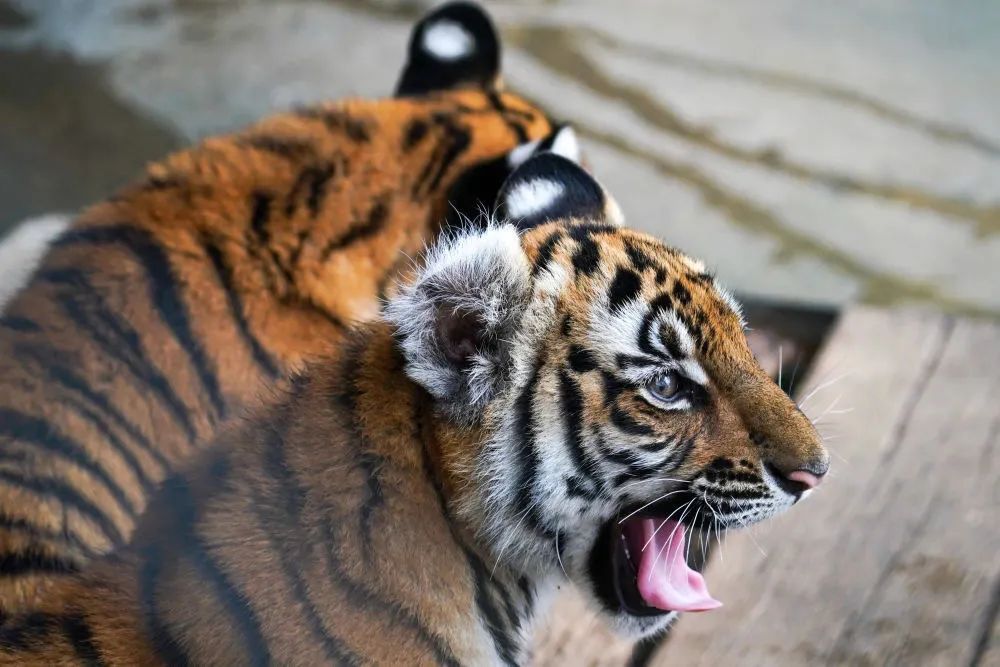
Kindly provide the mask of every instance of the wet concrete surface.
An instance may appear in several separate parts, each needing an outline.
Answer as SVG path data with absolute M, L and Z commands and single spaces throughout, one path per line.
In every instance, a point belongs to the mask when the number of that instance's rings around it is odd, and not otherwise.
M 958 312 L 1000 317 L 1000 134 L 999 4 L 986 1 L 891 0 L 826 3 L 675 0 L 615 2 L 591 0 L 574 2 L 486 2 L 504 31 L 506 79 L 515 87 L 579 126 L 597 173 L 621 203 L 629 222 L 708 260 L 724 281 L 744 294 L 830 305 L 852 301 L 916 303 Z M 0 225 L 30 214 L 77 206 L 108 193 L 142 164 L 177 145 L 245 124 L 272 110 L 319 99 L 389 93 L 399 70 L 409 24 L 431 3 L 351 0 L 0 0 Z
M 134 177 L 145 161 L 165 153 L 183 143 L 180 137 L 152 119 L 137 113 L 116 99 L 107 87 L 100 66 L 81 64 L 67 55 L 33 49 L 20 52 L 5 52 L 0 55 L 0 80 L 15 83 L 0 96 L 0 196 L 2 219 L 7 222 L 51 211 L 71 211 L 99 199 Z

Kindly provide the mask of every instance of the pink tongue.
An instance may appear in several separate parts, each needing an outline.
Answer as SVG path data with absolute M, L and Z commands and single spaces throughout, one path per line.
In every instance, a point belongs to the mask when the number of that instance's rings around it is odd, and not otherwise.
M 639 557 L 638 590 L 646 604 L 659 609 L 673 611 L 706 611 L 722 606 L 721 602 L 714 599 L 709 593 L 704 579 L 701 574 L 691 569 L 685 560 L 685 529 L 683 524 L 670 520 L 641 519 L 638 532 L 643 538 L 640 546 L 645 545 Z

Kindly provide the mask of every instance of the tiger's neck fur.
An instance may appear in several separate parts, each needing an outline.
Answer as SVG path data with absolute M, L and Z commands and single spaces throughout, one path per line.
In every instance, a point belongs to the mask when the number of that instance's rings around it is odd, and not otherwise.
M 404 376 L 402 359 L 388 324 L 372 324 L 345 348 L 337 363 L 322 363 L 294 382 L 282 404 L 229 431 L 218 447 L 207 451 L 189 476 L 168 479 L 127 551 L 97 564 L 88 574 L 58 585 L 37 613 L 9 620 L 0 632 L 0 650 L 22 662 L 53 662 L 79 649 L 77 637 L 88 636 L 87 648 L 109 663 L 189 662 L 194 664 L 325 663 L 432 664 L 524 664 L 533 623 L 549 593 L 547 579 L 498 561 L 473 538 L 475 530 L 454 516 L 451 500 L 460 479 L 449 460 L 462 438 L 465 450 L 474 449 L 475 432 L 455 432 L 435 414 L 428 394 Z
M 515 96 L 469 89 L 419 98 L 346 102 L 275 116 L 239 134 L 212 139 L 150 167 L 145 180 L 85 212 L 59 240 L 26 289 L 8 305 L 0 319 L 0 444 L 14 456 L 32 454 L 14 470 L 0 470 L 0 510 L 8 520 L 0 528 L 0 552 L 10 564 L 0 585 L 0 609 L 10 611 L 32 602 L 40 585 L 127 540 L 155 485 L 261 391 L 262 381 L 277 382 L 311 356 L 331 351 L 343 340 L 345 324 L 376 315 L 379 300 L 438 230 L 452 184 L 471 165 L 501 156 L 526 139 L 540 138 L 552 128 L 543 114 Z

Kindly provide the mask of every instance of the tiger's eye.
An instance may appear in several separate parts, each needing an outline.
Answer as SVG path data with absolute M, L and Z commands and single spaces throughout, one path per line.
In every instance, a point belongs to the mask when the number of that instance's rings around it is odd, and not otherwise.
M 681 383 L 678 375 L 675 371 L 670 371 L 659 376 L 649 383 L 648 389 L 652 395 L 661 400 L 669 402 L 677 397 L 681 390 Z

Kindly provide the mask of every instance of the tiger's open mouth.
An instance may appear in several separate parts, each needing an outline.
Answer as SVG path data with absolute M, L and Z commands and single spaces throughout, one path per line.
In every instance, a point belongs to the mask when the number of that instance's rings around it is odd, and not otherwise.
M 603 526 L 592 550 L 589 561 L 590 573 L 599 597 L 609 609 L 623 611 L 634 616 L 651 616 L 684 611 L 705 611 L 719 607 L 721 603 L 710 595 L 703 576 L 688 565 L 686 556 L 689 527 L 663 514 L 636 514 L 630 517 L 626 512 L 624 520 L 618 517 L 612 518 Z

